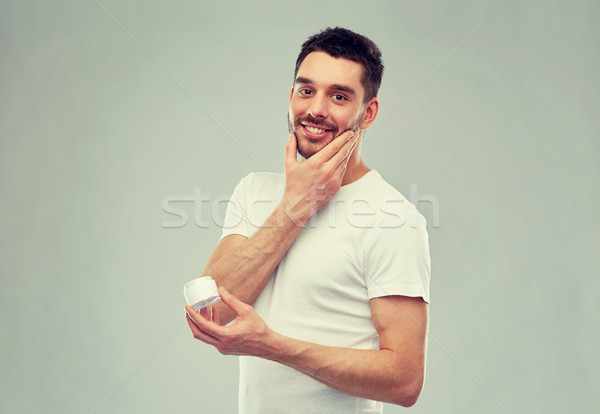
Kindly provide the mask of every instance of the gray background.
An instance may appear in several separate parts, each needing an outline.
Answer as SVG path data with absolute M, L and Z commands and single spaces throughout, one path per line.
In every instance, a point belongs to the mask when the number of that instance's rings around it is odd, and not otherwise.
M 409 197 L 411 185 L 417 188 L 418 206 L 428 220 L 433 268 L 431 316 L 426 385 L 413 413 L 588 413 L 600 409 L 598 368 L 598 226 L 600 131 L 598 122 L 600 57 L 597 2 L 509 1 L 294 2 L 223 3 L 98 0 L 74 2 L 58 1 L 4 2 L 0 5 L 0 252 L 0 412 L 92 413 L 169 412 L 230 413 L 237 410 L 237 361 L 195 341 L 183 325 L 182 284 L 199 275 L 220 234 L 219 224 L 226 199 L 239 178 L 251 171 L 282 171 L 287 129 L 285 119 L 295 57 L 305 37 L 329 25 L 342 25 L 371 37 L 382 48 L 386 70 L 380 95 L 381 111 L 363 146 L 365 161 Z M 161 209 L 167 196 L 193 197 L 196 190 L 211 201 L 170 203 L 190 215 L 185 227 L 164 228 L 179 219 Z M 385 406 L 387 414 L 404 412 L 401 407 Z

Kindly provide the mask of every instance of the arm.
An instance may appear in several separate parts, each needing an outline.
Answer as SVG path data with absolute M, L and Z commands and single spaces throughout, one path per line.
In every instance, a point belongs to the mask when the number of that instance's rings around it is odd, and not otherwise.
M 286 184 L 283 199 L 263 225 L 252 237 L 248 238 L 241 235 L 230 235 L 221 240 L 205 267 L 203 274 L 212 276 L 219 286 L 224 286 L 245 303 L 253 303 L 268 281 L 271 275 L 309 218 L 330 200 L 340 188 L 348 160 L 356 144 L 358 136 L 352 137 L 352 131 L 347 131 L 328 144 L 324 149 L 303 163 L 299 163 L 296 158 L 297 144 L 295 134 L 291 133 L 286 149 Z M 235 314 L 221 302 L 216 305 L 221 315 L 221 321 L 225 324 L 234 318 Z
M 292 367 L 327 385 L 346 393 L 366 398 L 407 406 L 413 405 L 419 396 L 424 380 L 428 310 L 427 304 L 421 299 L 402 296 L 389 296 L 370 300 L 374 325 L 380 336 L 380 350 L 362 350 L 322 346 L 282 336 L 270 330 L 254 310 L 225 291 L 221 289 L 222 300 L 238 314 L 234 323 L 227 327 L 219 325 L 218 313 L 210 316 L 206 310 L 200 314 L 187 306 L 188 324 L 196 338 L 214 346 L 223 354 L 255 356 L 275 361 Z

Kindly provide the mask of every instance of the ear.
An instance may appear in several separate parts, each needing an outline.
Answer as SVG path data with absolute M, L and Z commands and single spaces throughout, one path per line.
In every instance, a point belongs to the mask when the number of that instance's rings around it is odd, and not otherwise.
M 360 125 L 360 129 L 366 129 L 371 126 L 374 122 L 378 114 L 379 106 L 379 102 L 376 96 L 367 103 L 363 118 Z
M 289 101 L 291 102 L 292 97 L 294 92 L 294 85 L 292 85 L 291 92 L 290 91 Z

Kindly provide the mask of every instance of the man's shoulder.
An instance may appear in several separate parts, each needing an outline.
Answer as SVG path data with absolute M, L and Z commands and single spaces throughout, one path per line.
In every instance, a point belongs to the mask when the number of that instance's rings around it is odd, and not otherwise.
M 276 194 L 283 191 L 285 186 L 285 173 L 259 172 L 250 172 L 240 180 L 238 187 L 240 187 L 245 191 L 251 194 Z
M 370 198 L 375 202 L 396 201 L 403 202 L 407 205 L 411 204 L 408 200 L 394 185 L 389 182 L 376 170 L 371 170 L 365 178 L 367 179 L 362 182 L 359 194 L 365 194 L 363 195 Z
M 285 173 L 261 172 L 250 172 L 240 180 L 247 185 L 266 184 L 276 184 L 282 181 L 285 181 Z
M 424 223 L 425 219 L 413 203 L 399 190 L 392 184 L 384 178 L 376 170 L 371 170 L 369 174 L 369 180 L 364 182 L 362 189 L 364 192 L 360 194 L 372 205 L 377 208 L 379 217 L 388 220 L 391 218 L 401 218 L 403 219 L 410 218 L 412 223 L 417 222 Z M 389 224 L 390 223 L 386 223 L 386 228 Z

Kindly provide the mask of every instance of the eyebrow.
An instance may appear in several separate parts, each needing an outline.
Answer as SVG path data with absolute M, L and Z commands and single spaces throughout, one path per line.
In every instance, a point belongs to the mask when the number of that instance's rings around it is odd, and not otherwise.
M 357 95 L 356 91 L 352 88 L 348 86 L 339 84 L 334 84 L 329 87 L 329 88 L 333 90 L 344 92 L 348 94 L 356 96 Z M 298 77 L 295 81 L 295 84 L 302 84 L 313 85 L 313 83 L 310 79 L 302 77 Z

